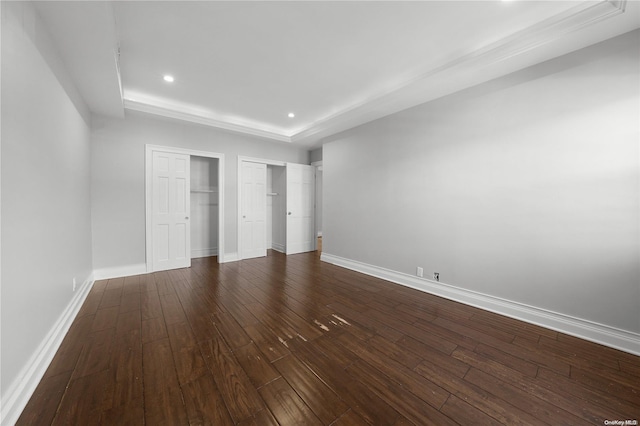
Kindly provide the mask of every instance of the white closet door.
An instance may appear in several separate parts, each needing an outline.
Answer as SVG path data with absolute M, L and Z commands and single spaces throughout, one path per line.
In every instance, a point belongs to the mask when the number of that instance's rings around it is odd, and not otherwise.
M 242 188 L 241 192 L 242 200 L 241 206 L 242 224 L 241 258 L 244 259 L 266 256 L 266 194 L 267 168 L 266 164 L 255 163 L 243 161 L 241 174 L 242 176 Z
M 190 204 L 190 155 L 168 153 L 153 151 L 152 175 L 153 179 L 152 190 L 153 271 L 190 267 L 191 263 L 190 248 L 190 224 L 189 220 Z
M 314 215 L 314 211 L 315 167 L 299 164 L 287 163 L 286 168 L 286 177 L 287 195 L 286 199 L 287 209 L 286 238 L 286 255 L 291 254 L 314 251 L 316 247 Z

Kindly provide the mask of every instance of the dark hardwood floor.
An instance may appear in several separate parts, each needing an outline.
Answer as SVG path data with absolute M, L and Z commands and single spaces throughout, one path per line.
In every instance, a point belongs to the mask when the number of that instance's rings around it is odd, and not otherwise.
M 640 357 L 420 292 L 321 262 L 316 253 L 287 256 L 274 252 L 265 258 L 218 265 L 215 258 L 194 259 L 192 268 L 96 282 L 53 361 L 20 418 L 19 425 L 203 425 L 470 425 L 604 425 L 605 420 L 640 419 Z

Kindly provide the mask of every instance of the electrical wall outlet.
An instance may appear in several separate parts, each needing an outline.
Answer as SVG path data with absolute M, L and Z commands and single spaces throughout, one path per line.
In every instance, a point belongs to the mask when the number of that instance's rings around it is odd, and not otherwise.
M 433 275 L 433 279 L 437 281 L 439 281 L 439 274 L 438 272 L 434 272 Z
M 416 275 L 419 277 L 423 277 L 424 276 L 424 272 L 422 267 L 417 267 Z
M 72 288 L 74 292 L 76 289 L 76 278 L 74 277 L 72 281 Z

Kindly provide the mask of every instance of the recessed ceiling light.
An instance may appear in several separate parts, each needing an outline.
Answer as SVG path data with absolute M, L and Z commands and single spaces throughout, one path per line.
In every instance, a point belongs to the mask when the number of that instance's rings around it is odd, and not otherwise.
M 174 82 L 174 77 L 170 75 L 164 75 L 163 77 L 164 81 L 171 83 Z
M 288 112 L 288 117 L 290 118 L 294 118 L 295 116 L 296 115 L 292 112 L 290 112 L 289 114 Z

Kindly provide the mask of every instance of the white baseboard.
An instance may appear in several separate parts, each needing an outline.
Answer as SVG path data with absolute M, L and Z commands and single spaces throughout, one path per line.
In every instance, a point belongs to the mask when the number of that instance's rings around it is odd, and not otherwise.
M 15 424 L 46 371 L 86 298 L 95 281 L 92 273 L 83 283 L 53 326 L 49 331 L 36 350 L 27 362 L 16 378 L 2 394 L 0 417 L 0 425 L 11 425 Z
M 485 294 L 422 278 L 329 254 L 323 252 L 320 259 L 326 262 L 409 287 L 469 305 L 547 328 L 637 355 L 640 355 L 640 334 L 624 330 L 536 307 L 527 305 Z
M 115 267 L 103 268 L 94 270 L 94 279 L 99 280 L 123 277 L 143 274 L 147 274 L 147 269 L 146 264 L 142 263 L 140 264 L 128 265 Z
M 191 258 L 201 258 L 206 257 L 217 256 L 218 254 L 218 249 L 217 247 L 215 248 L 199 249 L 195 249 L 191 251 Z
M 219 262 L 222 263 L 226 263 L 230 262 L 239 261 L 240 260 L 238 252 L 234 252 L 230 253 L 224 253 L 224 255 L 223 259 L 220 259 Z
M 275 243 L 275 242 L 271 245 L 272 249 L 282 253 L 286 253 L 286 248 L 284 244 Z

